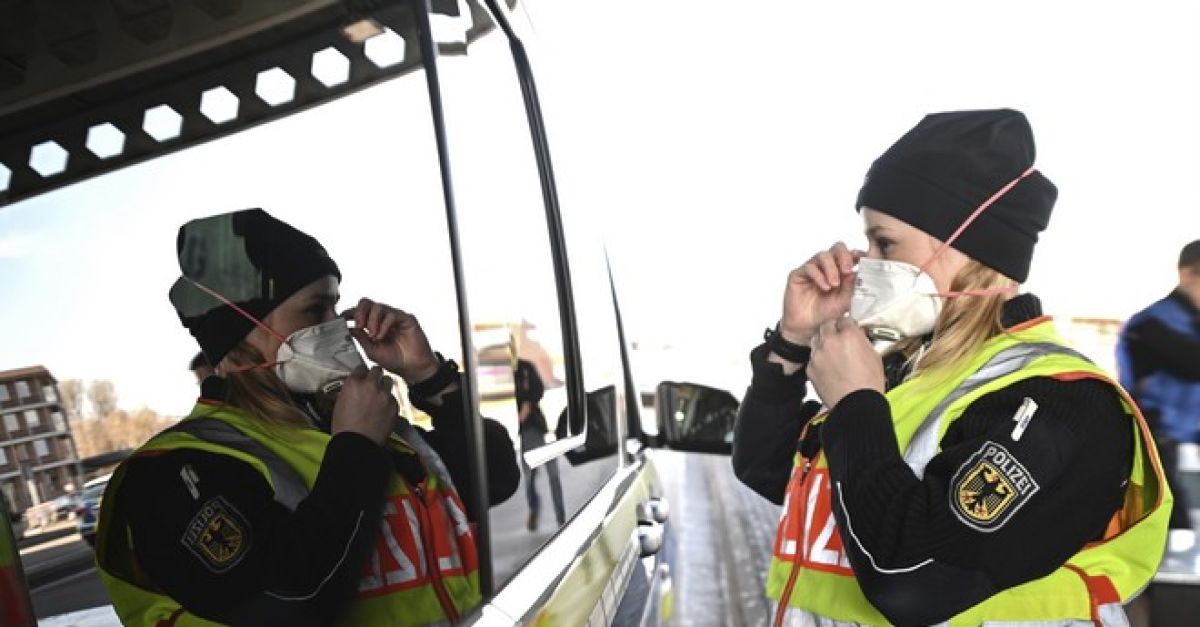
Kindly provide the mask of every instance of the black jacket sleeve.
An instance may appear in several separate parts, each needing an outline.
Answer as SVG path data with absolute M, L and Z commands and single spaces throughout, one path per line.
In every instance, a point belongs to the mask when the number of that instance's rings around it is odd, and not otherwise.
M 767 361 L 768 350 L 765 344 L 754 349 L 751 354 L 753 377 L 739 410 L 735 425 L 732 461 L 735 476 L 758 494 L 777 504 L 782 504 L 791 472 L 799 438 L 803 426 L 820 408 L 820 403 L 804 400 L 807 384 L 803 368 L 792 375 L 784 375 L 782 365 Z
M 475 510 L 475 483 L 469 451 L 462 387 L 444 393 L 440 406 L 415 397 L 411 399 L 412 403 L 431 417 L 433 430 L 422 434 L 426 440 L 442 459 L 466 508 L 469 521 L 478 521 L 480 513 Z M 487 465 L 485 470 L 490 505 L 494 506 L 505 501 L 515 493 L 520 481 L 520 472 L 516 459 L 515 447 L 504 426 L 493 419 L 483 418 L 482 423 Z
M 1126 336 L 1139 357 L 1139 365 L 1146 370 L 1138 375 L 1149 374 L 1155 371 L 1164 370 L 1173 375 L 1191 381 L 1200 381 L 1200 342 L 1194 338 L 1178 332 L 1156 318 L 1148 318 L 1140 323 L 1126 330 Z
M 360 434 L 345 433 L 332 437 L 311 494 L 292 511 L 275 502 L 268 480 L 250 465 L 232 457 L 188 449 L 131 459 L 117 498 L 128 517 L 135 554 L 139 564 L 155 584 L 193 614 L 214 621 L 238 625 L 323 625 L 332 623 L 352 597 L 377 530 L 390 466 L 384 449 Z
M 858 391 L 843 399 L 820 428 L 833 486 L 833 508 L 855 575 L 870 601 L 895 624 L 932 624 L 940 622 L 1003 590 L 1051 573 L 1088 542 L 1100 537 L 1112 515 L 1120 506 L 1132 458 L 1132 423 L 1110 385 L 1095 380 L 1064 382 L 1046 378 L 1030 378 L 979 398 L 955 421 L 942 440 L 940 449 L 919 478 L 900 455 L 887 400 L 876 391 Z M 1013 439 L 1013 416 L 1025 398 L 1033 399 L 1039 406 L 1022 437 Z

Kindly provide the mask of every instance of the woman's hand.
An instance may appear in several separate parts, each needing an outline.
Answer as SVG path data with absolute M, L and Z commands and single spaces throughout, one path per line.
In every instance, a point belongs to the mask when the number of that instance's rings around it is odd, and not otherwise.
M 828 250 L 819 252 L 807 262 L 789 273 L 783 306 L 783 316 L 780 321 L 780 332 L 786 340 L 801 345 L 810 345 L 813 337 L 823 323 L 839 319 L 848 311 L 854 288 L 854 266 L 865 253 L 848 249 L 844 243 L 838 242 Z
M 415 316 L 401 310 L 363 298 L 356 307 L 342 313 L 342 317 L 354 321 L 355 327 L 350 330 L 353 336 L 363 348 L 368 358 L 389 371 L 399 375 L 410 385 L 423 381 L 436 374 L 439 363 L 425 334 Z
M 382 444 L 395 425 L 399 412 L 398 405 L 391 392 L 393 382 L 391 378 L 385 375 L 379 365 L 368 370 L 363 366 L 358 366 L 344 382 L 334 406 L 331 428 L 332 434 L 348 431 L 356 432 L 367 437 L 378 444 Z
M 818 395 L 827 408 L 832 410 L 847 394 L 864 389 L 871 389 L 884 393 L 886 382 L 881 359 L 873 348 L 866 335 L 853 319 L 845 316 L 823 324 L 812 342 L 812 353 L 807 369 L 807 374 Z

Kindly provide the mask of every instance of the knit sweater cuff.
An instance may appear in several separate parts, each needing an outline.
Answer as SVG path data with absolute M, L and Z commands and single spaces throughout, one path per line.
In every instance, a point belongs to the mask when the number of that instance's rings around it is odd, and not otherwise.
M 768 360 L 769 349 L 765 343 L 753 349 L 750 356 L 753 373 L 751 385 L 754 394 L 765 401 L 775 403 L 803 400 L 806 394 L 806 386 L 807 380 L 805 370 L 801 369 L 790 375 L 784 374 L 783 365 Z

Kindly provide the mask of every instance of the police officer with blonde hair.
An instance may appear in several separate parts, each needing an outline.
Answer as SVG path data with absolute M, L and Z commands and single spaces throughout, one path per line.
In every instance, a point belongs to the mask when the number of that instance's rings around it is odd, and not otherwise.
M 1170 498 L 1147 427 L 1123 389 L 1092 362 L 1066 345 L 1034 295 L 1017 293 L 1029 274 L 1036 237 L 1047 227 L 1056 195 L 1055 185 L 1034 168 L 1034 137 L 1024 114 L 1011 110 L 941 112 L 927 116 L 873 163 L 857 199 L 869 247 L 857 252 L 838 242 L 788 274 L 781 320 L 751 356 L 754 374 L 736 424 L 733 465 L 739 479 L 783 508 L 767 585 L 778 625 L 1023 625 L 1126 624 L 1122 606 L 1147 585 L 1162 556 Z M 820 400 L 805 401 L 807 382 Z
M 188 416 L 138 449 L 114 474 L 106 490 L 97 541 L 97 563 L 117 613 L 126 625 L 419 625 L 452 623 L 482 602 L 473 522 L 488 513 L 475 511 L 460 374 L 455 364 L 434 352 L 417 319 L 409 313 L 366 299 L 338 315 L 340 270 L 318 241 L 257 208 L 190 221 L 179 230 L 177 248 L 182 275 L 170 292 L 171 302 L 217 374 L 203 380 L 200 399 Z M 500 423 L 484 420 L 490 502 L 501 502 L 514 492 L 520 479 L 511 441 Z M 412 403 L 432 416 L 433 431 L 422 431 L 400 417 L 388 372 L 406 381 Z M 377 366 L 367 369 L 358 346 Z

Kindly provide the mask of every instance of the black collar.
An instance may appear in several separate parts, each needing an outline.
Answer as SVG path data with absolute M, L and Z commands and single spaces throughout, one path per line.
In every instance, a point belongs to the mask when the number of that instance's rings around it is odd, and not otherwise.
M 227 380 L 222 377 L 212 374 L 205 378 L 200 385 L 201 390 L 200 397 L 202 399 L 213 401 L 223 402 L 227 401 L 229 392 Z
M 1193 318 L 1200 319 L 1200 310 L 1187 294 L 1184 293 L 1182 289 L 1177 288 L 1167 297 L 1174 300 L 1184 307 Z
M 1017 296 L 1005 302 L 1001 312 L 1001 323 L 1004 328 L 1011 328 L 1039 317 L 1043 315 L 1043 309 L 1039 298 L 1032 294 L 1026 293 Z

